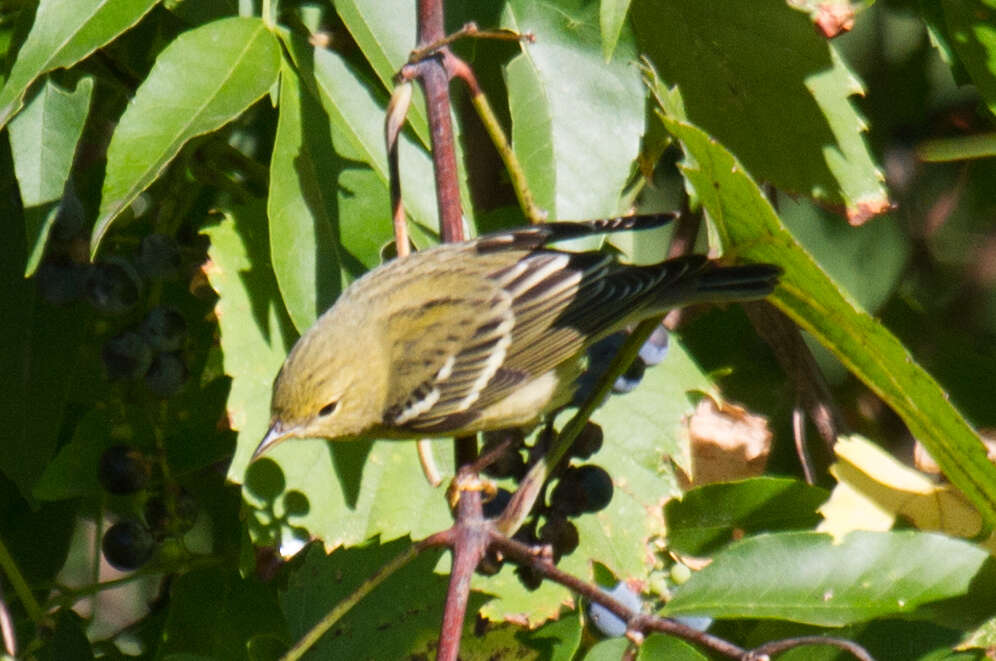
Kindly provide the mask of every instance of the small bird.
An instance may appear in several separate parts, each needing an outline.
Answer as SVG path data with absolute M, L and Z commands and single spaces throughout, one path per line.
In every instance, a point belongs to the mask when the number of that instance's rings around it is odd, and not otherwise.
M 355 281 L 295 344 L 273 382 L 270 428 L 253 455 L 254 459 L 288 438 L 322 438 L 333 440 L 450 436 L 531 424 L 570 401 L 582 367 L 584 350 L 596 341 L 635 322 L 690 303 L 761 299 L 774 289 L 781 269 L 768 263 L 723 267 L 701 255 L 680 257 L 649 266 L 625 265 L 603 252 L 569 252 L 548 247 L 553 242 L 595 234 L 657 227 L 673 220 L 672 213 L 577 222 L 554 222 L 485 235 L 468 241 L 438 245 L 377 267 Z

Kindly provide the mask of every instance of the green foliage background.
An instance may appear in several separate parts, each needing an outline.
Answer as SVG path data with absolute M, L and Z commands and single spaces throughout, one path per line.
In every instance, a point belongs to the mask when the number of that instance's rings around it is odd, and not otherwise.
M 415 4 L 359 0 L 257 3 L 228 0 L 1 0 L 0 5 L 0 202 L 8 238 L 2 244 L 3 374 L 0 413 L 0 597 L 12 615 L 20 658 L 276 659 L 331 607 L 411 542 L 450 525 L 444 489 L 428 486 L 410 443 L 286 444 L 250 467 L 248 460 L 267 423 L 270 384 L 289 347 L 351 280 L 389 257 L 392 249 L 383 118 L 393 78 L 415 43 Z M 906 459 L 919 439 L 990 527 L 996 521 L 996 473 L 975 430 L 996 425 L 996 132 L 996 4 L 991 0 L 891 1 L 859 6 L 852 32 L 829 41 L 813 28 L 814 8 L 800 2 L 695 0 L 509 1 L 449 4 L 447 28 L 469 22 L 533 33 L 535 43 L 461 40 L 453 48 L 472 65 L 507 131 L 537 202 L 555 220 L 677 209 L 685 197 L 710 220 L 699 247 L 733 259 L 778 263 L 786 273 L 772 301 L 806 332 L 848 426 Z M 587 580 L 639 582 L 648 610 L 716 618 L 711 631 L 746 647 L 788 636 L 824 633 L 859 640 L 879 659 L 979 658 L 993 646 L 996 576 L 984 539 L 966 540 L 915 529 L 854 533 L 838 544 L 816 530 L 833 477 L 806 486 L 792 444 L 793 385 L 738 308 L 700 310 L 679 331 L 665 360 L 630 394 L 614 397 L 593 416 L 605 431 L 605 447 L 591 459 L 610 473 L 616 490 L 608 508 L 576 519 L 581 544 L 558 565 Z M 626 641 L 597 641 L 569 592 L 549 582 L 530 592 L 507 565 L 498 575 L 476 576 L 462 658 L 619 658 Z M 323 638 L 313 658 L 420 658 L 436 646 L 448 560 L 429 553 L 403 569 Z M 774 441 L 768 476 L 681 492 L 675 470 L 690 468 L 684 420 L 702 395 L 731 399 L 768 418 Z M 186 319 L 183 387 L 164 399 L 137 380 L 108 379 L 101 347 L 163 304 Z M 461 85 L 453 84 L 461 189 L 469 234 L 525 223 L 507 179 Z M 47 273 L 74 273 L 77 296 L 94 262 L 141 265 L 142 240 L 155 232 L 178 240 L 182 263 L 170 278 L 143 276 L 138 302 L 118 314 L 95 311 L 82 300 L 53 304 Z M 413 243 L 423 248 L 437 240 L 437 213 L 423 100 L 417 91 L 400 147 L 403 192 Z M 155 496 L 164 496 L 171 519 L 148 565 L 125 575 L 100 562 L 100 533 L 116 520 L 137 518 Z M 95 476 L 102 451 L 122 442 L 143 449 L 154 467 L 149 489 L 127 496 L 106 494 Z M 634 261 L 655 262 L 666 252 L 670 231 L 613 237 L 612 247 Z M 681 641 L 652 635 L 637 658 L 706 658 Z M 680 555 L 715 559 L 685 583 L 672 570 Z M 432 444 L 438 466 L 453 471 L 450 443 Z M 831 658 L 834 652 L 808 646 L 781 658 Z M 191 527 L 177 522 L 187 497 L 197 504 Z

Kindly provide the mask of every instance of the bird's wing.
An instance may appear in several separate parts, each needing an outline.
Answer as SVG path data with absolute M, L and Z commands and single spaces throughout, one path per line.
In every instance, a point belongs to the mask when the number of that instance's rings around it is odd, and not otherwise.
M 527 383 L 579 355 L 591 340 L 617 329 L 640 314 L 657 290 L 706 262 L 704 258 L 645 267 L 622 266 L 603 253 L 519 252 L 514 258 L 497 262 L 484 277 L 462 275 L 461 286 L 447 289 L 461 292 L 459 297 L 443 294 L 446 285 L 440 283 L 440 297 L 406 313 L 421 315 L 418 325 L 424 331 L 417 337 L 391 342 L 396 347 L 394 384 L 406 384 L 401 391 L 391 393 L 385 424 L 393 428 L 429 434 L 467 428 L 483 409 L 502 400 Z M 478 284 L 472 291 L 466 284 L 472 281 Z

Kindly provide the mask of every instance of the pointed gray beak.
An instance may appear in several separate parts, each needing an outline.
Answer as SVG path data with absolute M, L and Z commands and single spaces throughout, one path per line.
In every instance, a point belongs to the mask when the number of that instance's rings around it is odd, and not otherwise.
M 273 422 L 265 436 L 255 450 L 249 462 L 255 461 L 266 452 L 290 436 L 289 431 L 284 429 L 279 420 Z

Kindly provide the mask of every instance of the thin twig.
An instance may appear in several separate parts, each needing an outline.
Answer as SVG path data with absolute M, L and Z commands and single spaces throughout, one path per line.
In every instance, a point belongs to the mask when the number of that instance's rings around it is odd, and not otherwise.
M 303 636 L 298 641 L 285 655 L 281 657 L 281 661 L 297 661 L 343 616 L 355 605 L 375 588 L 417 556 L 427 545 L 413 544 L 369 577 L 351 594 L 340 602 Z
M 16 563 L 1 539 L 0 540 L 0 568 L 9 580 L 17 596 L 29 617 L 36 626 L 42 626 L 44 619 L 44 614 Z
M 769 642 L 751 650 L 755 658 L 769 657 L 797 647 L 812 645 L 833 646 L 848 652 L 861 661 L 874 661 L 874 659 L 861 645 L 849 640 L 838 638 L 819 636 L 800 637 L 783 639 Z

